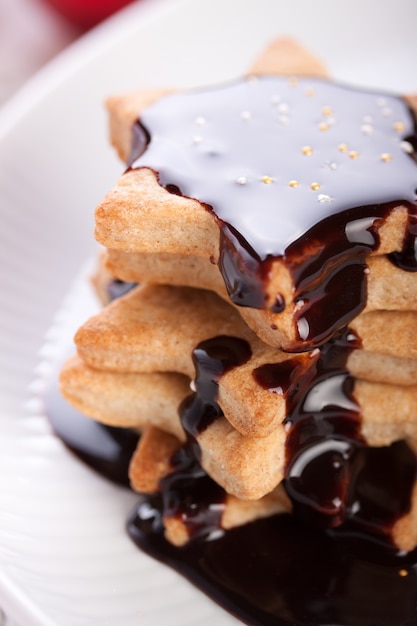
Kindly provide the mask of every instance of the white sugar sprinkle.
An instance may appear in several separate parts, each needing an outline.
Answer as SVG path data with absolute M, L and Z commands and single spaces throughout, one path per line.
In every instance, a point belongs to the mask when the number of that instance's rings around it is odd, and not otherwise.
M 195 123 L 199 126 L 204 126 L 206 124 L 206 120 L 205 118 L 200 116 L 196 118 Z
M 241 119 L 245 121 L 247 121 L 251 119 L 252 117 L 251 113 L 248 111 L 243 111 L 241 114 Z
M 406 141 L 401 141 L 400 146 L 403 151 L 409 154 L 413 153 L 414 150 L 412 145 L 410 142 Z
M 323 203 L 327 203 L 332 201 L 333 199 L 332 197 L 326 194 L 320 194 L 317 196 L 318 202 Z
M 361 127 L 361 132 L 366 135 L 369 135 L 373 133 L 374 129 L 372 125 L 370 124 L 363 124 Z
M 323 167 L 331 170 L 334 171 L 338 168 L 338 164 L 336 162 L 332 161 L 326 161 L 323 165 Z
M 236 179 L 236 183 L 240 185 L 245 185 L 247 182 L 247 178 L 245 176 L 241 176 Z

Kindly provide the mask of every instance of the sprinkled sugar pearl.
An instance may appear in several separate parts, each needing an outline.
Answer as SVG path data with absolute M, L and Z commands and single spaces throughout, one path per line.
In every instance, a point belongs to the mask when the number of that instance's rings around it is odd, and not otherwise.
M 400 143 L 401 150 L 402 149 L 405 153 L 409 154 L 413 153 L 414 150 L 412 144 L 408 141 L 405 140 Z
M 362 124 L 361 128 L 361 132 L 365 135 L 370 135 L 373 133 L 374 129 L 372 125 L 368 123 L 369 124 Z
M 386 162 L 391 162 L 392 160 L 392 156 L 388 153 L 382 153 L 380 157 L 381 161 Z
M 332 201 L 333 199 L 332 197 L 326 194 L 319 194 L 317 197 L 318 202 L 323 203 L 328 203 Z

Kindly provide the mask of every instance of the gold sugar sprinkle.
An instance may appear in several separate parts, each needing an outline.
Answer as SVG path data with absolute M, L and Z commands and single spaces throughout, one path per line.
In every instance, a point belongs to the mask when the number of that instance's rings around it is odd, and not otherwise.
M 320 183 L 316 182 L 314 182 L 310 184 L 310 188 L 313 190 L 317 190 L 320 189 L 321 186 Z
M 327 131 L 329 128 L 329 124 L 326 122 L 320 122 L 318 126 L 319 130 L 323 131 Z
M 266 184 L 270 184 L 270 183 L 274 182 L 274 178 L 270 176 L 264 175 L 261 179 L 262 183 Z
M 348 154 L 349 158 L 353 159 L 357 159 L 359 156 L 359 152 L 358 152 L 354 150 L 350 150 Z
M 305 94 L 307 97 L 311 97 L 315 96 L 315 90 L 312 88 L 308 88 L 305 90 Z
M 303 146 L 301 150 L 302 154 L 307 156 L 311 156 L 313 153 L 313 148 L 310 146 Z
M 296 87 L 298 84 L 298 78 L 295 76 L 290 76 L 288 80 L 288 84 L 292 87 Z
M 324 106 L 322 109 L 322 114 L 327 117 L 331 116 L 333 112 L 331 107 L 329 106 Z
M 288 183 L 289 186 L 293 188 L 297 188 L 299 185 L 299 181 L 295 180 L 290 180 Z
M 400 569 L 398 572 L 399 576 L 404 577 L 408 576 L 408 571 L 405 569 Z
M 382 153 L 380 157 L 380 159 L 384 162 L 391 162 L 392 160 L 392 156 L 388 153 Z
M 394 130 L 398 132 L 402 132 L 405 130 L 405 126 L 403 122 L 399 121 L 398 121 L 393 124 L 393 126 Z
M 341 152 L 347 152 L 348 148 L 347 144 L 343 143 L 341 143 L 340 145 L 339 143 L 338 150 Z

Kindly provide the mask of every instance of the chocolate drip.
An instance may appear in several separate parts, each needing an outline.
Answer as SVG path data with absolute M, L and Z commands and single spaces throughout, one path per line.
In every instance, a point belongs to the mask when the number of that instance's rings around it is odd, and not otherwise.
M 217 536 L 221 528 L 221 517 L 224 509 L 225 493 L 223 489 L 209 477 L 201 467 L 194 453 L 194 446 L 186 445 L 177 451 L 172 460 L 172 473 L 162 479 L 160 483 L 161 497 L 161 510 L 164 517 L 180 519 L 187 528 L 190 539 L 194 541 L 210 538 L 214 532 Z
M 269 264 L 261 261 L 254 251 L 230 225 L 222 224 L 220 231 L 220 248 L 219 265 L 227 291 L 232 302 L 238 305 L 261 309 L 266 307 L 266 297 L 264 286 L 269 270 Z M 283 300 L 280 304 L 281 311 L 286 307 Z
M 404 249 L 400 252 L 395 252 L 390 255 L 389 256 L 392 262 L 397 266 L 407 271 L 417 271 L 417 216 L 410 213 L 408 217 L 408 226 L 406 234 Z
M 239 305 L 283 311 L 285 304 L 280 293 L 267 298 L 266 285 L 272 262 L 282 260 L 292 276 L 295 286 L 297 349 L 320 345 L 351 321 L 366 305 L 366 257 L 379 247 L 378 229 L 396 207 L 402 206 L 408 211 L 410 226 L 402 253 L 392 255 L 392 260 L 404 269 L 415 271 L 415 235 L 417 172 L 415 149 L 417 143 L 416 122 L 412 111 L 401 98 L 359 90 L 315 79 L 300 79 L 296 82 L 280 77 L 265 76 L 239 81 L 213 89 L 174 94 L 161 100 L 144 111 L 137 125 L 142 131 L 141 155 L 138 150 L 129 163 L 132 168 L 149 167 L 157 173 L 160 183 L 169 190 L 197 200 L 218 220 L 220 231 L 220 252 L 219 267 L 232 300 Z
M 397 442 L 391 446 L 376 449 L 368 448 L 361 434 L 361 416 L 352 394 L 354 381 L 345 367 L 349 352 L 360 345 L 359 339 L 347 328 L 321 348 L 311 366 L 303 376 L 296 377 L 296 371 L 291 368 L 291 360 L 276 364 L 266 364 L 254 371 L 255 378 L 261 386 L 272 391 L 278 390 L 287 397 L 287 417 L 285 421 L 290 427 L 286 441 L 286 464 L 284 485 L 293 504 L 295 515 L 313 526 L 336 527 L 347 521 L 363 529 L 389 538 L 394 523 L 410 510 L 412 490 L 417 472 L 417 462 L 414 454 L 404 442 Z
M 253 376 L 259 386 L 270 391 L 281 395 L 286 396 L 295 383 L 298 379 L 298 361 L 295 359 L 288 359 L 279 363 L 265 364 L 258 367 L 253 370 Z
M 197 391 L 184 400 L 179 410 L 182 425 L 188 436 L 188 442 L 174 455 L 172 472 L 160 482 L 161 498 L 161 510 L 164 517 L 180 518 L 187 527 L 190 536 L 193 540 L 219 532 L 225 493 L 204 471 L 200 465 L 200 450 L 196 437 L 223 413 L 217 403 L 218 381 L 221 376 L 230 369 L 246 362 L 252 356 L 249 344 L 242 339 L 228 336 L 220 336 L 201 342 L 193 351 L 193 360 L 196 372 L 195 386 Z
M 198 391 L 185 400 L 180 409 L 181 422 L 185 431 L 190 435 L 192 441 L 217 418 L 223 414 L 217 403 L 218 381 L 222 374 L 233 368 L 246 362 L 251 357 L 251 350 L 249 344 L 244 340 L 239 338 L 226 336 L 219 336 L 200 343 L 193 351 L 193 360 L 196 372 L 195 386 Z
M 294 314 L 299 338 L 310 345 L 319 345 L 329 340 L 363 310 L 367 299 L 367 256 L 379 246 L 378 228 L 383 221 L 381 216 L 387 217 L 395 207 L 394 203 L 378 207 L 361 207 L 331 216 L 313 227 L 306 234 L 302 242 L 298 241 L 288 247 L 285 253 L 285 259 L 294 279 L 295 289 L 294 300 L 296 307 Z M 311 242 L 322 242 L 321 245 L 312 246 Z

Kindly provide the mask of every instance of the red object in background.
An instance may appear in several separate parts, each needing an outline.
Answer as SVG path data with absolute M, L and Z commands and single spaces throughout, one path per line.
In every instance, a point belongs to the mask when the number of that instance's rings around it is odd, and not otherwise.
M 87 30 L 94 26 L 120 9 L 132 2 L 132 0 L 45 0 L 52 6 L 62 15 L 72 23 L 83 30 Z

